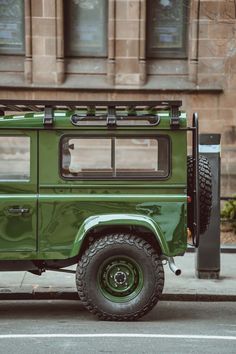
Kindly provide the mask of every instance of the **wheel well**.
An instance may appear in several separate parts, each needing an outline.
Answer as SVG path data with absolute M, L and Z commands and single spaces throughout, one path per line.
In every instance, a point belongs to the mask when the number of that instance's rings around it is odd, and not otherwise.
M 138 236 L 142 238 L 150 244 L 156 251 L 160 256 L 162 253 L 162 251 L 158 241 L 155 236 L 148 228 L 140 226 L 130 225 L 117 225 L 115 226 L 101 226 L 93 228 L 87 232 L 86 236 L 83 242 L 82 246 L 80 250 L 79 255 L 83 254 L 84 252 L 93 241 L 100 238 L 105 235 L 119 233 L 127 233 L 132 234 Z

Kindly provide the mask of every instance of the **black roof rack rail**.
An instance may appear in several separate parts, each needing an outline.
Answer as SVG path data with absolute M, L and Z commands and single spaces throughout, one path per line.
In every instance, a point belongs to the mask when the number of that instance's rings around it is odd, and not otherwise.
M 94 120 L 106 120 L 107 126 L 111 128 L 117 126 L 117 118 L 121 120 L 125 118 L 117 114 L 117 110 L 125 109 L 126 113 L 125 119 L 131 119 L 140 120 L 146 118 L 151 125 L 156 125 L 160 122 L 157 116 L 150 112 L 160 107 L 161 108 L 170 110 L 170 125 L 172 129 L 178 129 L 180 125 L 179 119 L 180 113 L 179 109 L 182 104 L 182 101 L 175 100 L 149 101 L 74 101 L 66 100 L 62 101 L 52 100 L 18 100 L 0 99 L 0 114 L 4 115 L 5 112 L 28 112 L 32 111 L 37 112 L 44 112 L 44 125 L 49 127 L 53 125 L 53 110 L 56 109 L 73 110 L 73 111 L 85 109 L 87 111 L 86 115 L 73 115 L 71 120 L 73 125 L 80 125 L 80 122 L 87 120 L 85 119 Z M 102 108 L 106 108 L 108 114 L 104 115 L 99 114 L 99 112 Z M 148 114 L 136 114 L 139 109 L 148 111 Z
M 175 100 L 159 101 L 98 101 L 81 101 L 59 100 L 61 101 L 53 100 L 20 100 L 0 99 L 0 110 L 3 111 L 44 111 L 44 106 L 49 106 L 53 108 L 71 109 L 73 110 L 79 107 L 85 107 L 85 106 L 93 108 L 94 107 L 116 107 L 118 106 L 123 107 L 123 106 L 135 108 L 136 107 L 160 107 L 172 109 L 172 107 L 178 108 L 182 105 L 182 101 Z

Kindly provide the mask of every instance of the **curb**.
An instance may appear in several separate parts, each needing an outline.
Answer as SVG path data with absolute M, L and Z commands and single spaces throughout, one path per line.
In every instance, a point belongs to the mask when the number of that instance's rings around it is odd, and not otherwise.
M 47 291 L 25 292 L 13 292 L 9 289 L 4 289 L 4 291 L 0 291 L 0 300 L 80 300 L 76 291 Z M 222 295 L 216 294 L 181 294 L 183 293 L 175 294 L 171 294 L 165 293 L 160 297 L 160 301 L 173 301 L 206 302 L 236 302 L 236 295 L 220 294 Z
M 204 302 L 235 302 L 236 300 L 236 295 L 232 294 L 220 294 L 222 295 L 216 294 L 184 294 L 178 293 L 180 294 L 163 294 L 160 299 L 160 300 L 165 301 L 175 301 Z

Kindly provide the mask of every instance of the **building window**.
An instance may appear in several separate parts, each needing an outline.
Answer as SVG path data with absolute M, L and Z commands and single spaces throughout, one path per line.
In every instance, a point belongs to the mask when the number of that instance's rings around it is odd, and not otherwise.
M 107 57 L 107 10 L 108 4 L 107 0 L 64 0 L 65 45 L 65 54 L 69 57 Z
M 137 138 L 120 138 L 116 137 L 108 138 L 85 138 L 72 136 L 74 137 L 63 137 L 61 142 L 62 152 L 61 168 L 62 176 L 69 179 L 73 178 L 78 179 L 84 178 L 88 179 L 121 178 L 143 178 L 147 177 L 158 178 L 164 178 L 168 177 L 169 171 L 169 140 L 165 137 L 160 137 L 151 138 L 147 137 Z
M 186 58 L 187 44 L 186 46 L 187 38 L 187 26 L 188 4 L 188 0 L 148 0 L 147 19 L 147 53 L 149 57 L 172 58 Z
M 24 0 L 0 0 L 0 54 L 17 54 L 19 55 L 24 54 Z
M 0 139 L 0 181 L 14 181 L 19 180 L 28 181 L 30 177 L 30 137 L 3 136 L 1 136 Z

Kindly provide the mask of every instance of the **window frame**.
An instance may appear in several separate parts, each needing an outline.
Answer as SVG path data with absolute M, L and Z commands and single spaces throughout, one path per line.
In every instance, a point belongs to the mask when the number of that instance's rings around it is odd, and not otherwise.
M 24 0 L 22 0 L 22 42 L 21 49 L 16 51 L 16 50 L 13 49 L 3 48 L 0 46 L 0 56 L 6 56 L 25 56 L 26 43 L 25 42 L 25 7 Z
M 93 59 L 100 58 L 104 58 L 104 59 L 108 57 L 108 31 L 109 27 L 108 26 L 108 0 L 105 0 L 106 4 L 105 5 L 104 17 L 106 20 L 104 26 L 104 32 L 105 30 L 104 37 L 104 51 L 101 53 L 83 53 L 80 54 L 79 51 L 76 53 L 72 51 L 74 50 L 70 50 L 69 45 L 71 38 L 70 39 L 71 32 L 70 34 L 68 29 L 67 31 L 64 30 L 64 55 L 66 59 L 72 59 L 95 58 Z M 69 18 L 69 14 L 66 15 L 66 4 L 68 7 L 68 3 L 64 0 L 63 1 L 64 25 L 64 29 L 67 27 L 67 24 L 70 19 Z
M 170 178 L 171 174 L 171 140 L 169 136 L 165 134 L 157 134 L 153 135 L 149 134 L 135 135 L 104 135 L 106 134 L 100 135 L 89 135 L 87 136 L 79 134 L 66 134 L 61 136 L 59 143 L 59 174 L 60 178 L 66 181 L 71 181 L 71 180 L 75 181 L 108 180 L 112 181 L 129 180 L 166 180 Z M 112 149 L 114 148 L 112 138 L 122 139 L 153 139 L 158 141 L 159 137 L 165 139 L 167 143 L 167 159 L 168 157 L 166 172 L 166 176 L 151 175 L 153 176 L 147 175 L 134 175 L 106 176 L 98 175 L 98 172 L 95 172 L 94 175 L 88 176 L 67 176 L 63 175 L 63 139 L 66 138 L 96 139 L 111 139 L 111 155 L 113 160 L 114 151 Z
M 184 18 L 182 35 L 183 45 L 178 48 L 163 48 L 153 49 L 151 46 L 151 33 L 153 32 L 153 28 L 149 24 L 153 22 L 148 20 L 152 17 L 151 16 L 153 7 L 151 6 L 154 4 L 154 0 L 147 0 L 146 24 L 147 28 L 146 29 L 146 48 L 147 58 L 152 59 L 159 59 L 157 58 L 164 59 L 188 59 L 188 29 L 189 7 L 189 0 L 183 0 L 183 18 Z

